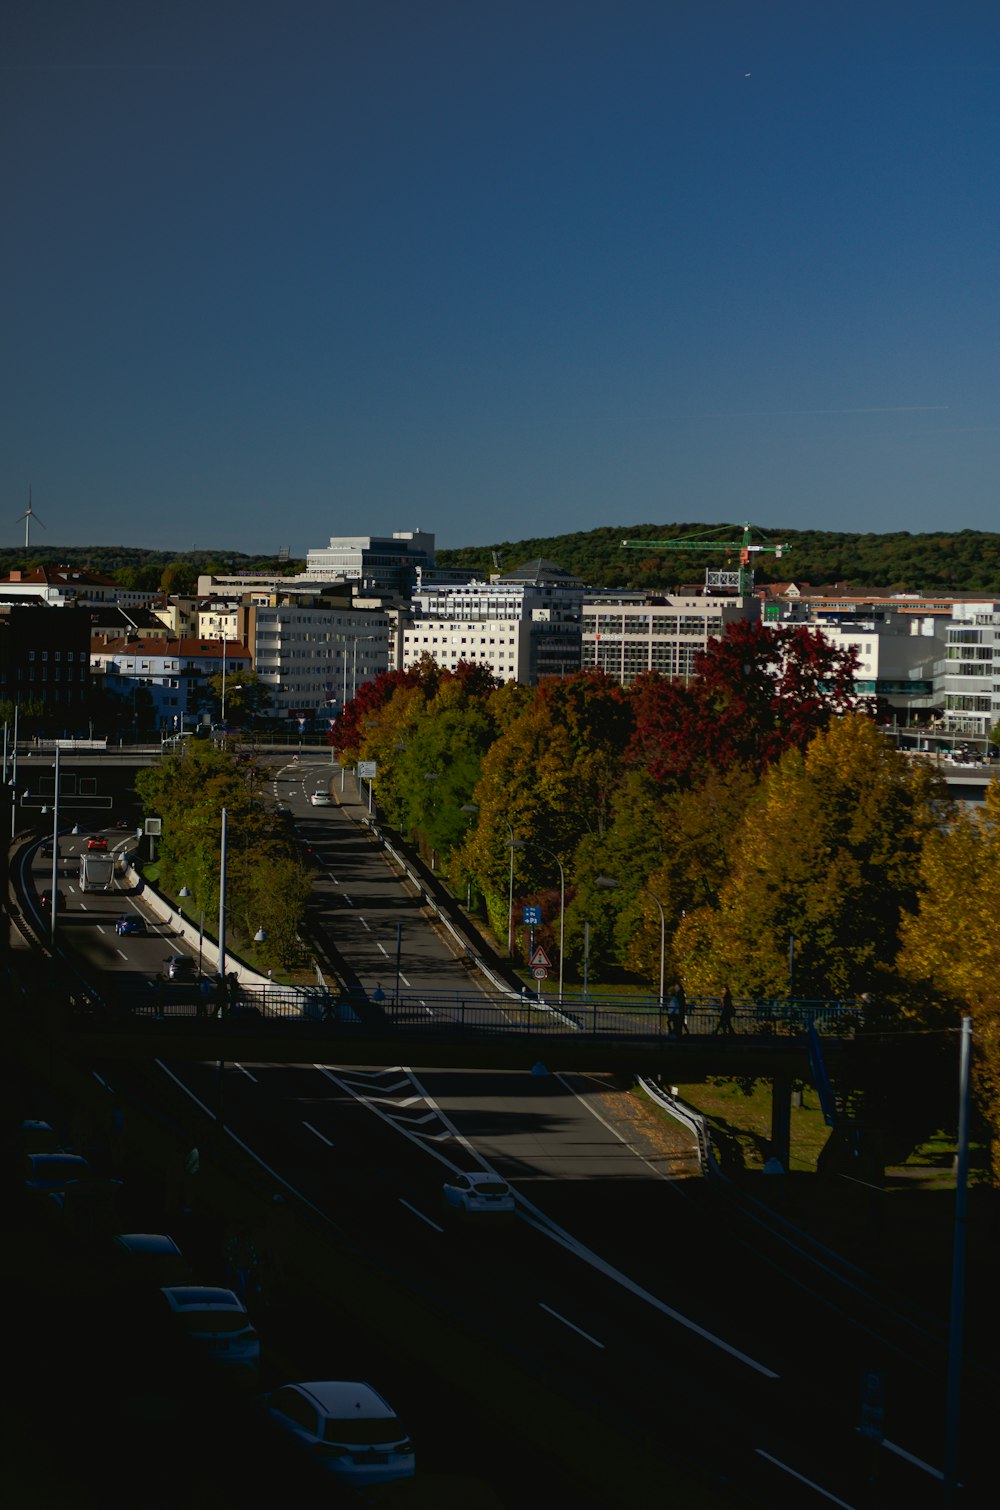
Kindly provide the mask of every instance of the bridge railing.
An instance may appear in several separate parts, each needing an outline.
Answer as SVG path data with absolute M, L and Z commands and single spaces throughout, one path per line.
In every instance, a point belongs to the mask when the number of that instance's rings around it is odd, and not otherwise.
M 371 995 L 359 990 L 336 993 L 319 987 L 303 988 L 245 984 L 225 993 L 212 983 L 203 992 L 198 982 L 158 982 L 127 989 L 118 998 L 118 1011 L 142 1017 L 219 1017 L 247 1023 L 309 1022 L 377 1032 L 459 1029 L 485 1035 L 515 1031 L 546 1035 L 573 1033 L 612 1038 L 658 1039 L 714 1036 L 725 1029 L 720 1004 L 713 998 L 688 999 L 684 1031 L 680 1033 L 659 1003 L 628 998 L 546 1001 L 526 992 L 521 998 L 501 994 L 401 992 L 390 997 L 377 988 Z M 733 1036 L 801 1036 L 812 1022 L 822 1035 L 852 1035 L 861 1024 L 861 1015 L 854 1003 L 841 1001 L 797 1001 L 790 1003 L 737 1003 L 732 1021 Z

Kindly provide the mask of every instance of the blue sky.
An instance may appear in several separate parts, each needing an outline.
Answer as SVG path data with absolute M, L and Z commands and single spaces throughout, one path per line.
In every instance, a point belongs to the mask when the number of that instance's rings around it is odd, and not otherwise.
M 22 515 L 32 486 L 37 543 L 304 552 L 334 535 L 424 528 L 446 548 L 636 523 L 723 522 L 854 531 L 1000 529 L 1000 279 L 1000 10 L 992 0 L 755 3 L 748 0 L 19 0 L 8 0 L 0 33 L 0 180 L 3 190 L 0 416 L 0 545 L 23 543 Z

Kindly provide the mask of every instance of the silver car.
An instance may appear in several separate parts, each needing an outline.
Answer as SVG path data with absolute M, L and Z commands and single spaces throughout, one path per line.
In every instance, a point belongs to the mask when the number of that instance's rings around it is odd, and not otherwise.
M 287 1385 L 263 1397 L 269 1421 L 296 1441 L 321 1469 L 357 1488 L 415 1476 L 414 1446 L 404 1426 L 384 1398 L 367 1383 L 347 1381 L 322 1381 Z

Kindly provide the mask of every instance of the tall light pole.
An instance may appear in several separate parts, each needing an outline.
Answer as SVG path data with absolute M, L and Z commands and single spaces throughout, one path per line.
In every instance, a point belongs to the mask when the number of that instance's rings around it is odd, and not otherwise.
M 15 703 L 12 762 L 10 786 L 11 790 L 11 838 L 15 837 L 16 827 L 17 803 L 16 799 L 17 777 L 18 730 L 19 704 Z
M 53 947 L 55 943 L 58 897 L 57 889 L 59 854 L 59 825 L 60 767 L 60 747 L 57 742 L 55 749 L 54 779 L 53 828 L 53 844 L 50 911 L 50 934 Z
M 504 820 L 509 833 L 509 890 L 508 913 L 508 957 L 513 960 L 513 899 L 514 877 L 514 854 L 516 849 L 523 847 L 522 841 L 515 839 L 513 828 L 509 820 Z
M 654 901 L 658 910 L 660 921 L 659 991 L 659 1007 L 662 1012 L 664 1002 L 665 984 L 665 910 L 659 897 L 644 885 L 639 889 Z M 594 882 L 595 887 L 602 889 L 616 889 L 620 884 L 618 879 L 605 876 L 597 876 Z
M 563 998 L 564 923 L 565 917 L 565 874 L 563 864 L 554 852 L 541 845 L 535 845 L 541 851 L 555 861 L 559 869 L 560 877 L 560 917 L 559 940 L 559 1003 L 562 1004 Z
M 224 981 L 226 960 L 225 947 L 226 905 L 226 871 L 227 849 L 227 810 L 223 808 L 221 814 L 220 880 L 219 885 L 219 910 L 218 939 L 219 951 L 218 972 L 220 980 Z

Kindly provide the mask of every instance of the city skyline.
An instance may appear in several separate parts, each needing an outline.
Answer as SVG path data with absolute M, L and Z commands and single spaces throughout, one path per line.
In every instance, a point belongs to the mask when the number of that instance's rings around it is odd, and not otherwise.
M 303 555 L 332 536 L 427 529 L 442 549 L 606 527 L 751 519 L 768 529 L 873 531 L 997 528 L 996 200 L 986 195 L 997 151 L 1000 16 L 986 3 L 801 6 L 547 0 L 501 4 L 243 0 L 87 9 L 55 0 L 7 20 L 0 152 L 6 202 L 0 545 L 22 546 L 30 487 L 33 545 L 125 545 Z

